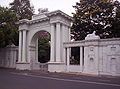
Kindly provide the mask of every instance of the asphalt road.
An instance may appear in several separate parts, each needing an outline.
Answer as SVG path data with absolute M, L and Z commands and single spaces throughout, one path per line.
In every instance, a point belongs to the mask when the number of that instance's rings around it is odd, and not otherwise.
M 63 74 L 53 73 L 47 73 L 31 72 L 19 71 L 9 70 L 11 71 L 4 69 L 0 69 L 0 89 L 120 89 L 120 83 L 119 78 L 114 77 L 110 78 L 106 77 L 86 76 L 80 75 L 82 76 L 74 75 Z

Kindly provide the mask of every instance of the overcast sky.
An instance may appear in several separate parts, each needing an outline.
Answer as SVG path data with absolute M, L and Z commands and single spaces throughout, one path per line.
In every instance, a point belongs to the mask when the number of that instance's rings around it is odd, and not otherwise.
M 61 10 L 66 13 L 70 15 L 71 15 L 72 12 L 74 12 L 74 8 L 71 6 L 76 5 L 74 4 L 80 0 L 30 0 L 35 9 L 35 13 L 39 13 L 37 12 L 38 8 L 48 8 L 49 11 L 60 10 Z M 0 5 L 3 6 L 9 6 L 9 3 L 13 1 L 14 0 L 0 0 Z

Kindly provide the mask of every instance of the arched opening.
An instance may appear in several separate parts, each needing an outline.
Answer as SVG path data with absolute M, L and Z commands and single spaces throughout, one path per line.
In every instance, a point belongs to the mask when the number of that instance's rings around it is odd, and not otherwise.
M 49 32 L 42 30 L 37 32 L 36 32 L 32 38 L 31 40 L 30 49 L 30 57 L 31 69 L 38 69 L 46 71 L 45 70 L 47 71 L 48 68 L 47 63 L 48 62 L 50 61 L 50 40 L 51 36 Z
M 50 34 L 46 31 L 41 31 L 39 32 L 38 41 L 38 62 L 42 63 L 46 63 L 50 61 Z

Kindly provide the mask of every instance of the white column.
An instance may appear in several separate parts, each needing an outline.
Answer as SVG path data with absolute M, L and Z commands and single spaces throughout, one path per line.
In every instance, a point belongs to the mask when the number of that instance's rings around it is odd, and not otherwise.
M 26 62 L 26 30 L 23 30 L 23 41 L 22 54 L 22 62 Z
M 69 41 L 71 41 L 71 32 L 70 27 L 68 27 L 68 31 Z
M 65 35 L 65 26 L 66 25 L 62 24 L 61 35 L 61 54 L 62 52 L 61 57 L 61 61 L 64 62 L 65 62 L 65 48 L 63 47 L 63 43 L 66 42 Z
M 60 59 L 61 53 L 61 46 L 60 48 L 61 44 L 60 33 L 60 23 L 57 23 L 56 26 L 56 60 L 57 62 L 61 62 L 61 57 Z
M 65 25 L 62 25 L 62 37 L 63 35 L 62 39 L 63 37 L 63 42 L 66 42 L 67 37 L 66 36 L 66 30 Z
M 18 62 L 21 62 L 22 60 L 22 31 L 19 31 L 19 51 L 18 58 Z
M 62 38 L 62 46 L 61 47 L 63 48 L 61 48 L 63 52 L 62 53 L 62 60 L 60 61 L 65 62 L 66 62 L 66 54 L 65 56 L 66 52 L 66 50 L 63 46 L 63 43 L 66 42 L 66 34 L 65 36 L 66 32 L 65 25 L 62 24 L 62 30 L 61 34 Z
M 51 49 L 50 62 L 54 62 L 55 60 L 55 28 L 54 24 L 51 24 Z
M 83 49 L 81 45 L 80 50 L 80 62 L 81 72 L 83 69 Z
M 63 48 L 63 53 L 62 62 L 64 62 L 65 64 L 66 60 L 66 50 L 67 49 Z
M 36 53 L 35 57 L 35 61 L 37 64 L 38 60 L 38 39 L 37 37 L 36 44 L 35 44 L 36 46 L 35 50 L 36 48 L 36 52 L 35 55 Z
M 70 49 L 71 48 L 67 48 L 67 71 L 69 72 L 70 59 L 70 51 L 69 53 Z
M 71 39 L 70 34 L 70 27 L 66 26 L 65 27 L 65 34 L 64 32 L 66 42 L 70 42 Z

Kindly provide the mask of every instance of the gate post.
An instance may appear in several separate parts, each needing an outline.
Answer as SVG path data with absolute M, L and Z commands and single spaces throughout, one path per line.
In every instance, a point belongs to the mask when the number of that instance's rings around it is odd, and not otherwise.
M 83 67 L 84 65 L 83 64 L 83 59 L 84 61 L 83 56 L 84 53 L 83 52 L 83 47 L 81 45 L 80 50 L 80 64 L 81 72 L 83 72 Z
M 70 48 L 67 48 L 67 72 L 69 72 L 70 59 Z
M 19 58 L 18 56 L 18 62 L 16 64 L 16 69 L 24 70 L 27 69 L 29 70 L 30 68 L 30 63 L 27 62 L 27 48 L 26 50 L 27 46 L 27 38 L 28 24 L 29 20 L 25 19 L 21 20 L 18 22 L 19 26 L 19 56 L 18 54 Z
M 85 37 L 86 42 L 85 40 L 84 54 L 84 58 L 85 56 L 84 61 L 84 68 L 83 72 L 85 73 L 98 75 L 99 70 L 98 66 L 99 54 L 99 41 L 100 37 L 94 34 L 96 33 L 94 31 L 92 34 L 88 34 L 86 38 Z

